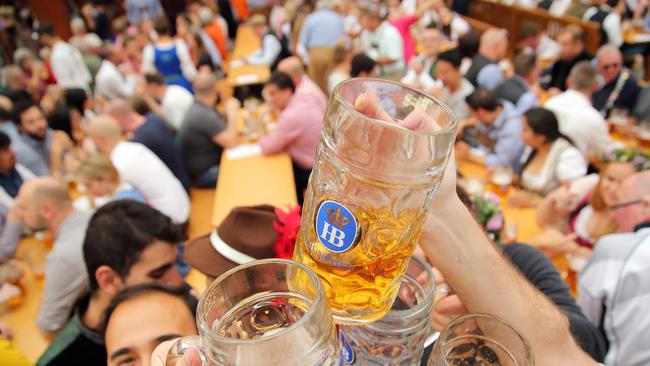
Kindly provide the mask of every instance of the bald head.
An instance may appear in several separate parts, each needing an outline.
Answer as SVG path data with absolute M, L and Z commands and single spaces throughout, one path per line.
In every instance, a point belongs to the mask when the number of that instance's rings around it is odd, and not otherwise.
M 196 95 L 205 96 L 214 94 L 216 88 L 217 78 L 211 73 L 203 72 L 197 74 L 194 80 L 194 90 Z
M 606 44 L 599 48 L 596 54 L 596 64 L 597 70 L 604 80 L 606 84 L 608 84 L 618 78 L 623 66 L 623 56 L 619 49 L 614 44 Z
M 617 203 L 618 207 L 613 211 L 613 215 L 618 225 L 619 232 L 632 232 L 637 225 L 650 221 L 650 169 L 631 175 L 620 184 Z
M 87 129 L 87 132 L 99 150 L 103 153 L 109 155 L 114 147 L 122 138 L 122 131 L 116 119 L 108 115 L 99 115 L 91 120 Z
M 113 98 L 107 102 L 104 108 L 104 113 L 105 113 L 117 119 L 123 118 L 130 115 L 130 114 L 135 113 L 133 109 L 127 101 L 121 98 Z
M 286 74 L 290 76 L 296 85 L 297 86 L 305 73 L 304 67 L 300 59 L 296 56 L 292 56 L 282 60 L 277 66 L 277 70 Z
M 72 203 L 68 191 L 67 185 L 57 179 L 50 177 L 41 177 L 25 182 L 21 187 L 18 195 L 14 203 L 21 221 L 25 226 L 33 230 L 38 230 L 49 229 L 53 231 L 57 230 L 59 225 L 72 209 Z
M 480 41 L 479 52 L 493 61 L 498 62 L 506 56 L 508 45 L 508 34 L 505 29 L 497 28 L 492 28 L 485 31 L 481 36 Z

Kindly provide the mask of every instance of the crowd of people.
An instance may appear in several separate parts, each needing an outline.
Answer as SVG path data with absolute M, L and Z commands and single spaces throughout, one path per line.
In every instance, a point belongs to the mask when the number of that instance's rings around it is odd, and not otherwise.
M 458 0 L 317 1 L 189 0 L 176 9 L 157 0 L 125 0 L 123 8 L 109 2 L 91 1 L 74 10 L 68 26 L 72 36 L 65 41 L 50 22 L 35 18 L 28 7 L 0 6 L 0 169 L 0 303 L 16 295 L 23 270 L 14 255 L 22 237 L 47 230 L 54 238 L 46 260 L 42 302 L 35 322 L 52 341 L 36 365 L 149 365 L 152 352 L 162 341 L 197 333 L 194 317 L 197 296 L 183 278 L 191 266 L 212 279 L 237 263 L 218 251 L 206 235 L 186 244 L 192 188 L 216 188 L 223 151 L 241 142 L 237 116 L 253 98 L 261 99 L 276 127 L 256 142 L 262 154 L 289 153 L 299 203 L 303 202 L 329 100 L 339 83 L 354 77 L 374 77 L 406 84 L 446 103 L 459 119 L 454 159 L 483 166 L 488 174 L 498 169 L 512 170 L 517 188 L 507 197 L 508 206 L 534 209 L 542 232 L 527 244 L 493 246 L 476 223 L 469 179 L 458 175 L 451 160 L 417 253 L 427 256 L 453 293 L 434 306 L 433 325 L 438 331 L 457 316 L 469 311 L 495 314 L 513 323 L 528 339 L 540 365 L 573 364 L 641 365 L 650 362 L 650 353 L 642 342 L 649 338 L 650 318 L 642 311 L 648 270 L 650 207 L 650 154 L 612 140 L 610 129 L 630 138 L 650 120 L 650 92 L 640 71 L 638 49 L 622 49 L 626 26 L 650 27 L 647 1 L 511 1 L 519 6 L 546 8 L 553 16 L 570 15 L 602 24 L 602 45 L 592 54 L 586 48 L 583 29 L 570 24 L 552 38 L 535 24 L 523 24 L 520 44 L 510 45 L 507 30 L 494 28 L 478 33 L 463 16 L 469 2 Z M 247 251 L 246 240 L 260 240 L 246 257 L 260 259 L 275 256 L 277 210 L 266 206 L 235 209 L 217 230 L 225 245 Z M 233 94 L 221 82 L 230 69 L 254 64 L 272 70 L 258 94 L 253 87 Z M 579 272 L 577 300 L 546 255 L 567 256 Z M 260 48 L 246 56 L 233 57 L 233 43 L 242 24 L 259 37 Z M 12 357 L 16 365 L 29 365 L 8 342 L 10 331 L 0 324 L 0 359 Z M 71 189 L 82 195 L 72 200 Z

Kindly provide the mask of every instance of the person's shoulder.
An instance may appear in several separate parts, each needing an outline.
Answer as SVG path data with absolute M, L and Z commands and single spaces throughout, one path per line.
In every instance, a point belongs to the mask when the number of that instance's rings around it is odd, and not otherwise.
M 634 245 L 638 243 L 641 238 L 637 233 L 613 233 L 602 237 L 598 240 L 594 248 L 590 262 L 595 262 L 603 260 L 607 260 L 618 259 L 623 260 L 627 255 Z
M 164 99 L 168 99 L 168 102 L 177 103 L 181 103 L 188 99 L 193 100 L 195 99 L 190 92 L 186 89 L 180 86 L 176 85 L 168 85 L 167 87 L 168 89 Z
M 64 327 L 55 337 L 44 352 L 36 362 L 36 366 L 50 366 L 61 365 L 62 359 L 68 358 L 70 354 L 75 354 L 78 350 L 79 337 L 80 338 L 84 337 L 80 322 L 74 317 L 69 320 Z

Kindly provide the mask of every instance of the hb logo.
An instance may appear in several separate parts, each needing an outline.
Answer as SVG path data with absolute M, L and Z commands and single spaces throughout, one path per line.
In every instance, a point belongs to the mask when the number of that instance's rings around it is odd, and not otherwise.
M 315 225 L 316 233 L 320 242 L 329 250 L 336 253 L 341 253 L 350 249 L 356 240 L 358 227 L 356 219 L 350 211 L 344 206 L 337 202 L 328 200 L 323 202 L 317 210 Z

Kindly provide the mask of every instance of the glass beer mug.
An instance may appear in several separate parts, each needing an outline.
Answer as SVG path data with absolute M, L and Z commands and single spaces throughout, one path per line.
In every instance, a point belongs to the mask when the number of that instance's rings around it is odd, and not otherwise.
M 166 365 L 235 366 L 280 365 L 313 366 L 336 366 L 340 364 L 339 343 L 336 335 L 334 322 L 326 300 L 321 281 L 309 268 L 293 261 L 282 259 L 266 259 L 252 262 L 236 267 L 223 274 L 212 283 L 202 295 L 197 308 L 197 323 L 200 337 L 184 337 L 175 342 L 167 355 Z M 187 362 L 188 352 L 196 353 L 196 362 Z
M 311 175 L 304 205 L 301 226 L 294 253 L 294 260 L 306 265 L 316 272 L 322 280 L 336 322 L 350 325 L 368 323 L 382 318 L 391 308 L 410 258 L 421 235 L 422 226 L 432 202 L 432 198 L 441 179 L 455 138 L 457 119 L 449 108 L 430 96 L 398 83 L 374 79 L 351 79 L 338 85 L 331 95 L 317 152 L 317 159 Z

